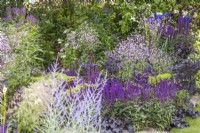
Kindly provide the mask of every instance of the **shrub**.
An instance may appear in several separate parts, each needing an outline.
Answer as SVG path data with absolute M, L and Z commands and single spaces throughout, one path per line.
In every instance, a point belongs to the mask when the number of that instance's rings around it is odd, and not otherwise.
M 34 6 L 30 8 L 32 13 L 33 12 L 40 18 L 39 27 L 39 34 L 41 35 L 39 39 L 40 44 L 42 49 L 44 49 L 44 52 L 41 56 L 41 58 L 45 58 L 46 59 L 43 63 L 46 68 L 54 59 L 58 54 L 61 48 L 62 48 L 58 41 L 59 38 L 64 40 L 66 35 L 62 34 L 65 29 L 72 28 L 73 30 L 77 29 L 75 27 L 83 23 L 87 17 L 84 14 L 84 10 L 80 10 L 80 9 L 83 5 L 78 2 L 79 1 L 73 1 L 69 0 L 67 1 L 57 2 L 51 1 L 50 3 L 47 1 L 40 1 L 39 3 Z
M 37 69 L 41 66 L 41 62 L 44 60 L 40 58 L 40 53 L 41 55 L 42 51 L 38 43 L 38 36 L 37 27 L 24 24 L 25 25 L 19 28 L 13 27 L 14 26 L 7 27 L 7 34 L 9 41 L 11 49 L 10 49 L 9 53 L 5 54 L 6 57 L 7 55 L 7 59 L 3 66 L 2 71 L 9 83 L 8 82 L 9 92 L 10 94 L 16 86 L 24 85 L 28 84 L 32 75 L 39 72 Z M 13 32 L 10 34 L 8 33 Z
M 165 126 L 169 125 L 171 120 L 172 114 L 174 110 L 174 106 L 170 103 L 162 104 L 158 101 L 156 100 L 149 100 L 151 101 L 147 101 L 140 104 L 135 104 L 134 102 L 130 101 L 123 102 L 119 101 L 116 101 L 111 109 L 112 115 L 116 117 L 116 118 L 127 119 L 133 124 L 135 130 L 138 131 L 143 129 L 154 128 L 162 130 L 165 129 Z
M 186 90 L 180 90 L 176 92 L 175 103 L 177 107 L 175 108 L 185 108 L 186 110 L 187 106 L 185 105 L 185 101 L 186 103 L 189 99 L 189 92 Z
M 153 42 L 150 41 L 150 42 L 145 41 L 145 36 L 139 34 L 135 34 L 120 42 L 118 45 L 114 50 L 110 51 L 106 51 L 105 54 L 107 61 L 105 61 L 105 64 L 107 65 L 104 65 L 107 70 L 112 70 L 112 67 L 115 66 L 113 69 L 116 70 L 118 69 L 119 70 L 119 74 L 123 76 L 124 77 L 130 77 L 131 74 L 133 70 L 133 68 L 137 67 L 138 68 L 145 68 L 146 65 L 151 65 L 159 70 L 159 72 L 168 68 L 166 67 L 171 65 L 170 61 L 171 58 L 168 56 L 166 54 L 155 47 L 154 48 Z M 109 64 L 110 63 L 106 63 L 111 60 L 114 60 Z
M 63 32 L 66 34 L 66 38 L 64 42 L 62 41 L 64 40 L 59 39 L 60 43 L 62 43 L 62 45 L 64 45 L 60 51 L 60 56 L 65 64 L 66 66 L 70 66 L 75 63 L 76 60 L 77 62 L 77 59 L 81 59 L 80 60 L 85 62 L 85 61 L 89 60 L 94 62 L 98 60 L 99 57 L 100 59 L 99 55 L 101 51 L 99 50 L 101 43 L 98 38 L 98 34 L 95 30 L 91 25 L 92 24 L 87 24 L 87 22 L 85 22 L 85 23 L 79 26 L 75 31 L 68 29 Z
M 199 65 L 200 67 L 200 60 L 198 59 L 194 60 L 184 60 L 179 64 L 178 64 L 173 67 L 172 68 L 172 74 L 173 72 L 176 76 L 175 75 L 176 81 L 180 83 L 180 87 L 187 90 L 191 93 L 195 93 L 196 91 L 195 83 L 196 75 L 199 69 L 200 69 Z

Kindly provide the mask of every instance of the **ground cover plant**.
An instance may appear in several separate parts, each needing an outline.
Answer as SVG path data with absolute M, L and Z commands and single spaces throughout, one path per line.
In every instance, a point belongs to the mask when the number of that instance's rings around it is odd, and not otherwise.
M 15 132 L 22 133 L 30 133 L 34 132 L 43 133 L 133 133 L 138 131 L 147 130 L 152 128 L 159 131 L 169 131 L 173 133 L 193 131 L 197 133 L 200 129 L 198 125 L 200 113 L 199 105 L 200 81 L 200 63 L 199 24 L 200 20 L 199 10 L 200 3 L 196 0 L 187 1 L 171 0 L 167 1 L 161 0 L 57 0 L 21 0 L 17 1 L 7 0 L 0 1 L 0 121 L 0 132 L 5 133 Z

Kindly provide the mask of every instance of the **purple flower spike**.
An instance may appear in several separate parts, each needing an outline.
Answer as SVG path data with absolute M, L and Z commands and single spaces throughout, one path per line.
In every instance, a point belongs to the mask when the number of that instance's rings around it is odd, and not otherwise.
M 38 20 L 37 19 L 34 15 L 30 14 L 31 15 L 28 15 L 26 19 L 27 19 L 28 22 L 34 25 L 36 24 Z
M 20 27 L 24 24 L 17 23 L 16 22 L 15 27 Z
M 185 23 L 189 23 L 191 19 L 190 17 L 183 17 L 183 22 Z
M 161 20 L 163 19 L 163 15 L 157 15 L 157 18 Z
M 154 13 L 154 16 L 155 20 L 159 20 L 158 19 L 162 20 L 163 19 L 163 15 L 160 15 L 156 13 Z
M 172 15 L 168 12 L 166 12 L 163 14 L 167 17 L 170 17 Z
M 13 10 L 12 10 L 14 14 L 19 15 L 17 14 L 21 14 L 21 9 L 19 8 L 13 8 Z
M 157 21 L 158 17 L 156 13 L 155 14 L 154 12 L 154 17 Z
M 7 125 L 5 124 L 3 125 L 1 125 L 0 128 L 0 133 L 6 133 Z
M 13 14 L 20 15 L 25 15 L 26 13 L 26 8 L 22 7 L 24 8 L 13 8 L 12 10 Z
M 26 8 L 22 7 L 24 8 L 21 8 L 21 14 L 24 14 L 25 16 L 26 12 Z
M 146 22 L 149 23 L 156 23 L 156 19 L 151 17 L 150 17 L 146 19 Z
M 9 21 L 13 20 L 13 17 L 11 16 L 6 16 L 8 17 L 4 17 L 3 20 L 5 21 Z

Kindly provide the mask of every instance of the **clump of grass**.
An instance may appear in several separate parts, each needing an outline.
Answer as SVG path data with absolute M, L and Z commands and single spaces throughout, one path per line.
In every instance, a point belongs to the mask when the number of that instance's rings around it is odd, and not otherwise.
M 43 78 L 43 79 L 36 82 L 32 84 L 27 88 L 23 88 L 23 90 L 22 99 L 23 99 L 14 115 L 14 120 L 17 121 L 18 125 L 18 132 L 33 132 L 33 130 L 39 123 L 39 119 L 42 112 L 46 110 L 50 101 L 52 100 L 52 90 L 45 84 L 50 84 L 52 82 L 48 79 Z

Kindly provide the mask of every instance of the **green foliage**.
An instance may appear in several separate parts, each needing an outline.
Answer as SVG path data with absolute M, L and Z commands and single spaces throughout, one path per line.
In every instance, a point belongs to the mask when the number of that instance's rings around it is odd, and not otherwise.
M 148 83 L 153 84 L 155 84 L 161 80 L 168 79 L 170 79 L 172 75 L 169 73 L 165 73 L 163 74 L 159 74 L 156 76 L 149 76 L 148 81 Z
M 185 117 L 186 121 L 189 123 L 190 127 L 181 129 L 179 128 L 171 128 L 173 129 L 169 132 L 172 133 L 198 133 L 200 128 L 199 124 L 200 126 L 200 117 L 198 117 L 194 119 L 190 117 L 186 116 L 188 117 Z M 200 102 L 195 108 L 196 111 L 200 111 Z
M 195 52 L 191 53 L 188 58 L 191 59 L 199 59 L 200 57 L 200 31 L 199 29 L 196 33 L 195 31 L 196 36 L 195 34 L 195 41 L 193 45 Z
M 94 28 L 89 24 L 86 21 L 84 24 L 79 26 L 76 30 L 71 30 L 69 29 L 64 31 L 65 35 L 66 33 L 66 38 L 64 42 L 62 41 L 64 40 L 59 39 L 59 43 L 62 43 L 62 48 L 60 52 L 60 56 L 63 60 L 66 66 L 70 67 L 73 64 L 75 64 L 76 60 L 79 59 L 84 62 L 88 59 L 94 62 L 99 59 L 99 53 L 100 53 L 103 51 L 99 50 L 101 43 L 98 39 L 98 35 Z
M 87 6 L 85 8 L 85 13 L 88 18 L 89 18 L 88 21 L 92 23 L 95 30 L 98 34 L 98 38 L 101 43 L 101 47 L 99 47 L 99 51 L 102 51 L 109 50 L 113 49 L 114 45 L 114 40 L 115 42 L 116 36 L 114 30 L 116 27 L 116 26 L 113 22 L 115 18 L 115 13 L 112 12 L 114 11 L 105 4 L 106 5 L 93 4 L 95 5 Z
M 114 25 L 114 31 L 119 34 L 122 35 L 126 35 L 131 32 L 134 31 L 136 31 L 138 27 L 137 28 L 140 19 L 148 14 L 149 14 L 150 10 L 149 5 L 144 1 L 135 1 L 127 2 L 123 0 L 116 0 L 116 1 L 112 3 L 113 2 L 108 3 L 108 7 L 106 8 L 110 8 L 113 18 L 112 17 L 112 22 Z
M 63 4 L 59 5 L 55 8 L 54 4 L 50 5 L 49 3 L 48 8 L 46 8 L 47 4 L 43 4 L 37 8 L 32 8 L 32 12 L 36 12 L 37 16 L 41 18 L 41 20 L 39 24 L 39 34 L 41 35 L 39 39 L 40 43 L 42 49 L 44 49 L 44 53 L 40 56 L 45 59 L 44 64 L 47 67 L 57 55 L 61 48 L 61 46 L 58 42 L 58 38 L 65 40 L 65 36 L 66 35 L 62 34 L 65 29 L 70 28 L 74 29 L 76 26 L 81 24 L 85 19 L 84 10 L 80 10 L 79 4 L 76 4 L 76 1 L 70 1 L 72 0 L 69 1 L 65 1 L 68 3 L 63 2 Z
M 185 100 L 189 100 L 189 92 L 186 90 L 180 90 L 176 92 L 175 104 L 178 108 L 179 107 L 187 108 L 184 102 L 184 98 Z
M 197 88 L 200 88 L 200 71 L 198 71 L 196 77 L 195 84 Z
M 49 8 L 52 10 L 47 10 L 39 9 L 41 10 L 38 16 L 42 14 L 41 18 L 39 31 L 41 35 L 40 40 L 40 44 L 44 52 L 42 56 L 45 59 L 44 64 L 46 66 L 50 64 L 51 62 L 57 55 L 59 53 L 61 58 L 64 64 L 71 64 L 79 57 L 83 60 L 87 59 L 85 53 L 89 54 L 89 56 L 93 56 L 94 59 L 94 54 L 98 54 L 95 57 L 98 60 L 102 60 L 104 55 L 103 52 L 106 49 L 111 49 L 113 45 L 113 39 L 111 36 L 112 32 L 110 26 L 111 23 L 108 24 L 108 20 L 109 16 L 101 10 L 103 9 L 98 6 L 99 5 L 85 5 L 75 4 L 76 2 L 75 1 L 71 1 L 72 7 L 67 4 L 62 4 L 55 8 L 51 7 Z M 69 47 L 66 49 L 60 42 L 59 44 L 58 38 L 61 40 L 65 40 L 66 36 L 63 32 L 67 28 L 70 32 L 73 31 L 79 34 L 80 28 L 84 28 L 84 24 L 86 21 L 86 19 L 89 24 L 91 28 L 97 32 L 97 34 L 95 34 L 99 41 L 98 44 L 96 48 L 91 50 L 90 47 L 85 48 L 82 44 L 82 47 L 78 51 L 71 48 L 73 47 Z M 60 52 L 61 49 L 65 49 L 65 52 L 58 53 Z M 95 23 L 94 20 L 96 18 L 98 19 L 98 23 Z M 38 12 L 37 10 L 33 10 L 34 12 Z M 84 30 L 89 30 L 85 28 Z M 107 26 L 107 28 L 104 27 Z M 62 59 L 65 58 L 67 59 Z
M 0 92 L 0 121 L 1 119 L 0 124 L 3 125 L 4 125 L 6 121 L 6 116 L 7 102 L 7 87 L 4 86 L 2 89 L 4 91 Z
M 43 52 L 42 56 L 45 60 L 44 65 L 47 66 L 55 57 L 56 53 L 59 48 L 59 44 L 57 43 L 57 39 L 59 38 L 65 27 L 67 21 L 66 21 L 66 17 L 62 17 L 64 16 L 63 13 L 64 12 L 62 9 L 58 8 L 59 9 L 54 9 L 50 14 L 50 12 L 46 14 L 46 17 L 44 16 L 40 23 L 39 30 L 39 31 L 41 35 L 40 39 L 40 44 L 43 49 L 44 49 L 44 54 Z M 66 22 L 64 22 L 65 20 Z M 56 46 L 57 44 L 57 48 Z
M 18 39 L 14 40 L 11 35 L 9 39 L 12 47 L 11 53 L 8 61 L 6 62 L 5 67 L 3 72 L 5 73 L 6 79 L 8 82 L 9 93 L 13 92 L 14 88 L 21 85 L 25 85 L 29 84 L 32 74 L 36 73 L 37 70 L 40 66 L 43 59 L 40 58 L 40 54 L 43 52 L 38 43 L 38 37 L 39 35 L 37 31 L 37 27 L 36 26 L 24 25 L 23 27 L 17 28 L 12 27 L 14 32 L 14 34 L 20 34 L 19 38 L 15 35 L 13 36 Z M 10 32 L 8 27 L 7 35 Z
M 124 82 L 126 79 L 130 79 L 132 76 L 132 74 L 135 68 L 136 69 L 139 71 L 139 69 L 144 70 L 142 69 L 146 67 L 145 65 L 147 64 L 143 61 L 134 62 L 130 61 L 126 61 L 126 63 L 125 61 L 122 67 L 121 66 L 118 73 L 117 74 L 119 75 L 120 79 L 122 79 Z
M 176 0 L 166 0 L 168 1 L 162 0 L 153 0 L 152 9 L 154 12 L 165 11 L 173 12 L 173 10 L 178 8 L 178 6 L 176 2 Z
M 174 111 L 174 107 L 173 105 L 169 103 L 165 104 L 161 104 L 159 101 L 155 100 L 150 100 L 152 101 L 145 102 L 138 105 L 136 104 L 132 101 L 121 102 L 119 101 L 115 102 L 111 110 L 112 116 L 114 116 L 121 119 L 128 119 L 135 127 L 133 128 L 137 131 L 144 129 L 153 128 L 164 130 L 165 126 L 169 124 L 172 116 L 172 112 Z

